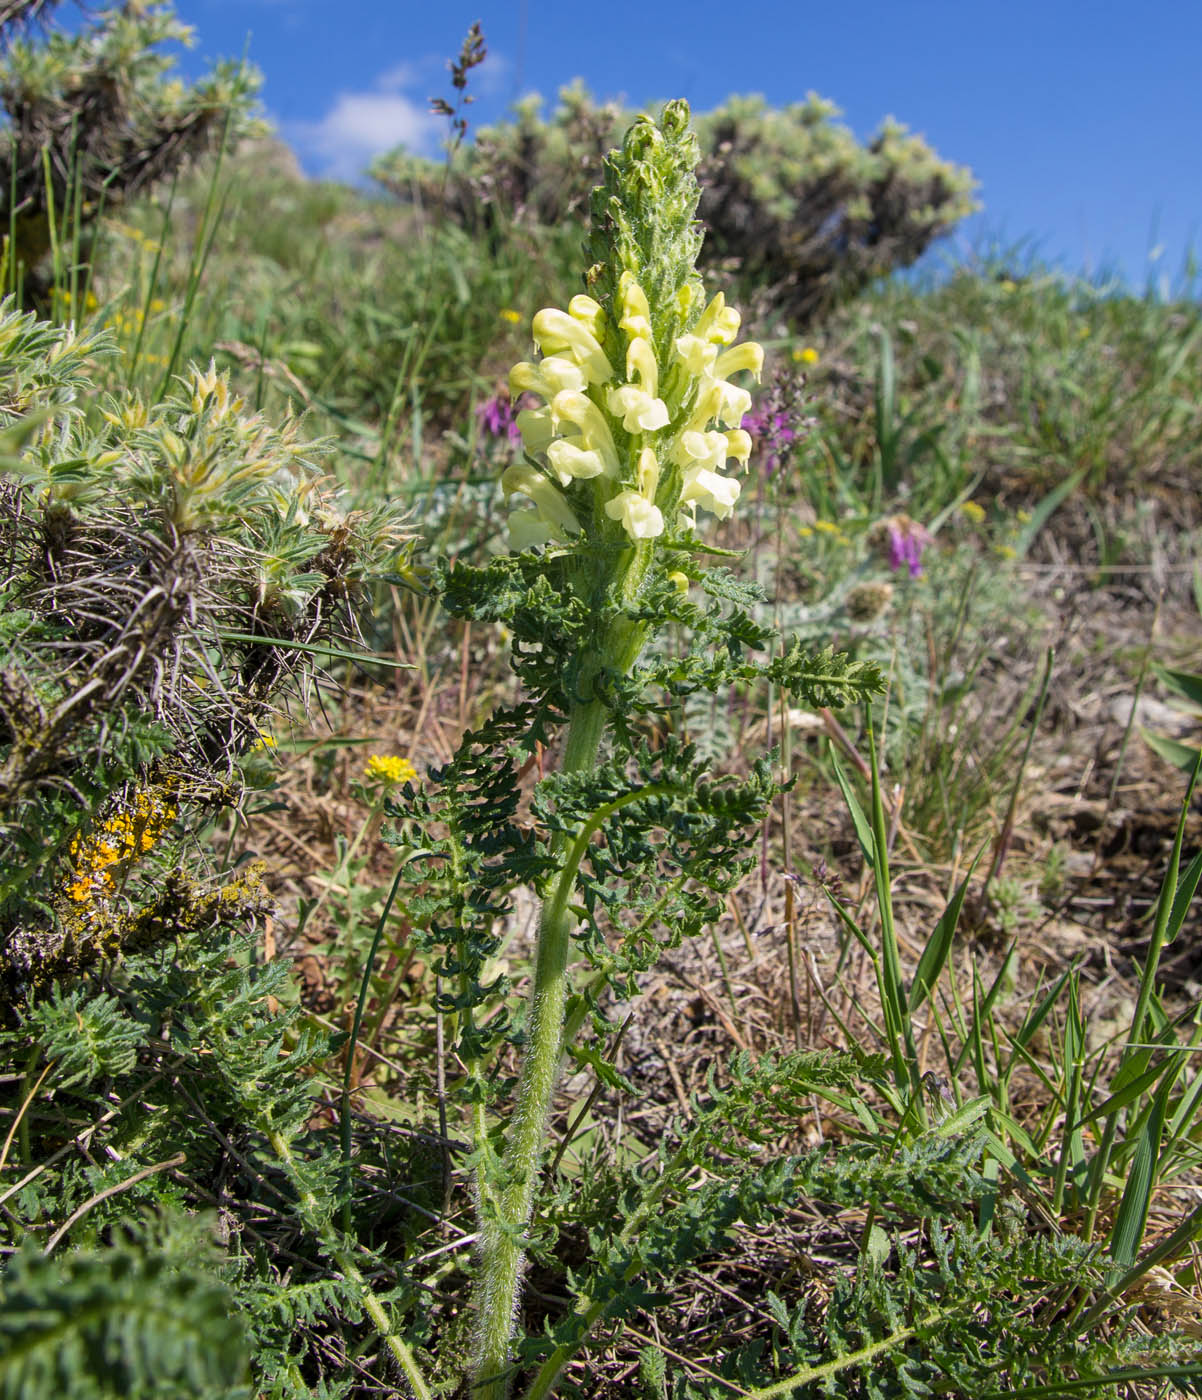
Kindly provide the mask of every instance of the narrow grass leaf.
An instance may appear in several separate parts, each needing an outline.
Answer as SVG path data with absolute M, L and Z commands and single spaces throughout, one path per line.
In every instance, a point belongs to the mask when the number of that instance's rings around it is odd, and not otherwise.
M 315 644 L 284 638 L 259 636 L 254 634 L 223 630 L 218 633 L 221 640 L 242 643 L 257 643 L 282 649 L 300 651 L 334 659 L 399 669 L 416 669 L 414 664 L 372 653 L 348 650 L 323 643 Z
M 1107 1283 L 1113 1282 L 1134 1263 L 1141 1245 L 1156 1181 L 1162 1134 L 1173 1080 L 1168 1078 L 1155 1096 L 1152 1112 L 1148 1115 L 1138 1142 L 1111 1235 L 1110 1252 L 1114 1260 L 1114 1267 L 1108 1276 Z
M 1194 858 L 1180 879 L 1174 898 L 1165 934 L 1165 944 L 1171 943 L 1181 928 L 1194 896 L 1199 880 L 1202 876 L 1202 850 Z
M 1040 1400 L 1044 1397 L 1054 1397 L 1079 1391 L 1094 1391 L 1100 1386 L 1111 1385 L 1118 1386 L 1161 1379 L 1184 1380 L 1202 1376 L 1202 1362 L 1182 1365 L 1147 1368 L 1130 1367 L 1108 1372 L 1102 1375 L 1085 1377 L 1075 1380 L 1061 1380 L 1052 1385 L 1027 1387 L 1015 1390 L 984 1392 L 977 1400 L 1012 1400 L 1016 1396 L 1028 1400 Z
M 1088 466 L 1080 468 L 1045 495 L 1030 513 L 1030 517 L 1017 536 L 1014 546 L 1017 557 L 1023 558 L 1050 517 L 1076 490 L 1088 472 Z
M 1157 734 L 1140 726 L 1139 730 L 1146 743 L 1164 760 L 1183 771 L 1192 771 L 1199 757 L 1199 749 L 1163 735 Z
M 1059 999 L 1066 982 L 1074 970 L 1070 968 L 1056 981 L 1043 999 L 1028 1015 L 1014 1038 L 1016 1045 L 1026 1047 L 1034 1036 L 1041 1028 Z
M 978 856 L 946 907 L 925 945 L 912 981 L 909 994 L 909 1010 L 912 1014 L 926 1000 L 937 981 L 949 955 L 969 884 L 980 858 Z
M 979 985 L 974 984 L 974 1004 L 973 1021 L 969 1038 L 961 1050 L 954 1067 L 954 1073 L 958 1075 L 965 1060 L 972 1051 L 975 1042 L 980 1042 L 982 1028 L 991 1020 L 994 1006 L 1001 994 L 1011 983 L 1016 942 L 1012 942 L 1002 960 L 1001 965 L 988 991 L 983 998 L 978 999 Z M 974 966 L 974 983 L 978 975 Z
M 1159 665 L 1154 665 L 1153 669 L 1167 688 L 1188 701 L 1193 705 L 1202 708 L 1202 674 L 1173 669 Z
M 1146 1090 L 1156 1083 L 1176 1061 L 1170 1056 L 1158 1064 L 1139 1074 L 1095 1108 L 1084 1114 L 1071 1125 L 1073 1129 L 1079 1129 L 1087 1124 L 1113 1116 L 1143 1095 Z
M 874 838 L 871 825 L 861 806 L 839 761 L 833 744 L 828 741 L 828 748 L 836 778 L 851 816 L 858 841 L 865 859 L 871 869 L 875 870 L 876 863 Z

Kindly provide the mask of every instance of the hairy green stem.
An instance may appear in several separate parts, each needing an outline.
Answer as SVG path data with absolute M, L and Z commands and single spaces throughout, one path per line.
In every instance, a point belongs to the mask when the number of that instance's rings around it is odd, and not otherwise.
M 516 1103 L 504 1156 L 505 1186 L 491 1194 L 491 1217 L 483 1220 L 482 1268 L 478 1285 L 480 1300 L 475 1366 L 477 1388 L 472 1392 L 482 1400 L 501 1400 L 508 1388 L 507 1371 L 511 1338 L 525 1258 L 524 1231 L 529 1222 L 550 1107 L 563 1050 L 562 1039 L 568 992 L 567 971 L 573 918 L 568 907 L 575 880 L 559 879 L 548 894 L 541 912 L 526 1052 L 523 1060 Z M 594 765 L 603 730 L 604 710 L 595 700 L 573 711 L 562 770 L 575 772 Z
M 279 1131 L 267 1130 L 266 1135 L 274 1152 L 294 1183 L 305 1222 L 317 1237 L 325 1251 L 355 1291 L 360 1304 L 374 1326 L 382 1342 L 405 1376 L 415 1400 L 432 1400 L 432 1394 L 408 1345 L 395 1330 L 386 1310 L 355 1261 L 348 1245 L 342 1243 L 322 1212 L 319 1202 L 310 1190 L 302 1184 L 289 1141 Z
M 528 1022 L 528 1036 L 519 1079 L 516 1102 L 504 1150 L 502 1183 L 498 1189 L 486 1182 L 487 1159 L 478 1173 L 482 1242 L 472 1393 L 474 1400 L 503 1400 L 508 1391 L 510 1350 L 526 1257 L 525 1232 L 530 1222 L 554 1091 L 564 1051 L 564 1032 L 569 989 L 568 968 L 573 918 L 570 907 L 585 834 L 564 835 L 558 840 L 559 873 L 542 904 Z M 589 696 L 571 708 L 561 772 L 586 772 L 595 767 L 607 719 L 607 708 L 601 699 Z M 625 674 L 633 665 L 642 647 L 644 632 L 619 613 L 597 654 L 598 669 Z M 629 603 L 638 591 L 651 558 L 647 544 L 630 552 L 614 589 L 621 603 Z

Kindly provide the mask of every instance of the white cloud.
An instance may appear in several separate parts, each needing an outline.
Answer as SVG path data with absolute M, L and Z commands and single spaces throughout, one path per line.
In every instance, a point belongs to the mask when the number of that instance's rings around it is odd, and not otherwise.
M 428 56 L 415 62 L 401 62 L 381 72 L 366 90 L 340 93 L 320 121 L 284 123 L 281 134 L 295 147 L 306 169 L 323 177 L 351 181 L 361 178 L 374 156 L 402 145 L 415 154 L 438 159 L 451 132 L 446 119 L 429 112 L 429 94 L 440 94 L 454 102 L 446 60 Z M 481 107 L 490 107 L 512 80 L 512 66 L 503 55 L 491 50 L 485 62 L 469 75 L 468 93 L 482 98 Z M 481 123 L 482 112 L 470 103 L 464 113 L 471 126 L 470 138 Z
M 402 62 L 391 68 L 386 70 L 377 77 L 375 85 L 379 90 L 392 92 L 420 86 L 423 79 L 423 66 L 409 62 Z M 428 62 L 424 67 L 429 67 Z
M 388 90 L 341 93 L 320 121 L 290 123 L 284 133 L 298 149 L 305 165 L 326 178 L 352 180 L 359 178 L 376 155 L 402 145 L 414 154 L 437 155 L 443 124 L 427 110 L 425 103 L 418 103 L 395 90 L 390 82 Z M 395 81 L 392 73 L 384 76 Z

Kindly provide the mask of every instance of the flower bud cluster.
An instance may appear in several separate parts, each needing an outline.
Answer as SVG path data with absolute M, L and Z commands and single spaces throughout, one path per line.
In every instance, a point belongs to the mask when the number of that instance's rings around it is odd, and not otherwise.
M 729 458 L 745 467 L 753 444 L 741 421 L 751 407 L 751 395 L 727 377 L 745 370 L 759 378 L 764 352 L 754 341 L 734 346 L 741 318 L 719 292 L 686 333 L 670 338 L 667 354 L 656 355 L 657 319 L 641 284 L 630 271 L 622 272 L 618 285 L 613 328 L 600 304 L 588 295 L 573 296 L 566 311 L 546 308 L 534 317 L 532 330 L 542 358 L 514 366 L 509 379 L 511 398 L 526 392 L 542 400 L 542 406 L 519 413 L 516 421 L 529 461 L 509 468 L 501 479 L 506 496 L 525 498 L 509 515 L 510 541 L 515 551 L 602 530 L 606 521 L 618 523 L 630 541 L 654 539 L 682 522 L 695 526 L 697 507 L 724 519 L 730 515 L 741 490 L 738 480 L 723 474 Z M 621 361 L 615 367 L 605 346 L 619 349 Z

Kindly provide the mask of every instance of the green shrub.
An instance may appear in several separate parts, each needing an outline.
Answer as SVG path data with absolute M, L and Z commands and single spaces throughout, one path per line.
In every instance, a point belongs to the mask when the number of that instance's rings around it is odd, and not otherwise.
M 0 198 L 4 203 L 8 286 L 17 286 L 23 274 L 39 292 L 38 266 L 63 240 L 58 225 L 71 229 L 76 251 L 99 215 L 245 129 L 259 78 L 245 63 L 222 62 L 207 77 L 190 87 L 169 76 L 173 61 L 159 50 L 164 42 L 190 42 L 192 30 L 178 22 L 170 5 L 129 4 L 105 10 L 77 33 L 51 32 L 43 42 L 33 42 L 23 21 L 41 17 L 49 7 L 39 0 L 0 7 L 0 43 L 8 49 L 0 63 L 0 104 L 7 118 L 7 132 L 0 139 Z
M 6 306 L 0 308 L 0 368 L 6 388 L 0 411 L 6 454 L 0 462 L 0 933 L 0 978 L 15 988 L 37 988 L 130 946 L 142 947 L 209 921 L 213 902 L 176 869 L 168 875 L 155 854 L 179 817 L 237 804 L 242 794 L 240 759 L 256 746 L 283 694 L 304 678 L 304 661 L 355 631 L 354 608 L 373 574 L 396 564 L 404 542 L 395 507 L 346 515 L 318 472 L 323 444 L 304 442 L 292 420 L 277 428 L 244 410 L 217 372 L 192 370 L 157 404 L 130 395 L 89 403 L 90 383 L 106 345 L 104 333 L 78 337 Z M 144 860 L 159 872 L 150 901 L 139 902 Z
M 707 229 L 706 260 L 765 290 L 775 312 L 799 324 L 811 323 L 879 276 L 909 265 L 938 237 L 974 208 L 970 172 L 940 159 L 923 140 L 889 119 L 865 146 L 835 120 L 837 107 L 811 94 L 805 102 L 774 110 L 758 97 L 735 97 L 695 121 L 701 148 L 699 216 Z M 391 193 L 441 208 L 472 228 L 484 209 L 495 237 L 512 218 L 551 227 L 586 213 L 589 192 L 600 177 L 601 160 L 632 119 L 615 104 L 597 105 L 579 84 L 562 90 L 560 104 L 549 122 L 541 119 L 538 97 L 519 104 L 514 121 L 482 130 L 449 179 L 440 165 L 396 151 L 377 160 L 372 173 Z

